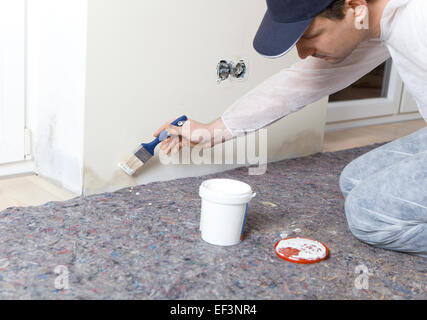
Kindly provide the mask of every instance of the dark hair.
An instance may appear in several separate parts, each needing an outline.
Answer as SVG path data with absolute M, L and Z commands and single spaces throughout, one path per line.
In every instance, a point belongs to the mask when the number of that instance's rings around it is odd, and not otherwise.
M 329 19 L 336 20 L 342 20 L 345 16 L 344 8 L 345 2 L 345 0 L 335 0 L 319 15 L 321 16 Z M 369 4 L 372 0 L 366 0 Z

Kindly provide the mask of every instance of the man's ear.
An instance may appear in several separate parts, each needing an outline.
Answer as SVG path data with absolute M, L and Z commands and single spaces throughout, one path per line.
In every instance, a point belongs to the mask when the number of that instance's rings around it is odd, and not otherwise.
M 366 1 L 367 0 L 346 0 L 346 5 L 347 9 L 351 9 L 354 16 L 355 25 L 356 29 L 360 30 L 365 29 L 369 29 L 369 14 L 368 5 Z
M 369 29 L 369 10 L 367 5 L 360 5 L 355 8 L 355 25 L 356 29 L 360 30 L 365 29 Z
M 368 4 L 366 0 L 345 0 L 347 6 L 352 8 L 354 9 L 359 6 L 367 6 Z

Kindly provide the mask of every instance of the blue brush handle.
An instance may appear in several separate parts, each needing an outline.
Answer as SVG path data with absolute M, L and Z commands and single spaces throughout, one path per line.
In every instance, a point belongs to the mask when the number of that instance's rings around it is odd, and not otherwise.
M 163 130 L 156 138 L 155 140 L 150 143 L 144 144 L 141 145 L 152 155 L 154 155 L 154 150 L 159 143 L 167 139 L 170 135 L 166 130 Z M 183 125 L 188 119 L 186 116 L 182 116 L 171 123 L 171 125 L 177 126 L 178 127 L 182 127 Z

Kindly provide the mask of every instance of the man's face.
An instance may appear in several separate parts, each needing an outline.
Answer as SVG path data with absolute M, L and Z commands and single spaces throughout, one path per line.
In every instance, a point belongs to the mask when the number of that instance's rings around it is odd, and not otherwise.
M 353 52 L 353 51 L 364 39 L 363 32 L 356 27 L 354 10 L 349 8 L 343 20 L 333 20 L 320 16 L 316 17 L 296 45 L 300 58 L 304 59 L 309 56 L 321 58 L 330 63 L 338 63 L 342 61 Z

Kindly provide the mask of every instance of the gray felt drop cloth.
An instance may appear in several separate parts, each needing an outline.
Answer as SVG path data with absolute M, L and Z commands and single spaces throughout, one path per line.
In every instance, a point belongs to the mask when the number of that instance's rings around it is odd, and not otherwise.
M 10 208 L 0 213 L 0 299 L 426 299 L 427 267 L 425 258 L 375 248 L 359 241 L 349 232 L 344 212 L 344 201 L 339 188 L 339 178 L 341 171 L 350 161 L 372 149 L 376 145 L 351 150 L 320 154 L 296 160 L 287 160 L 269 164 L 267 174 L 260 176 L 249 176 L 247 167 L 201 177 L 154 183 L 93 196 L 76 198 L 65 202 L 52 202 L 40 207 Z M 218 247 L 202 242 L 199 231 L 200 203 L 198 188 L 204 180 L 217 177 L 237 179 L 249 183 L 257 194 L 249 206 L 244 242 L 232 247 Z M 272 246 L 285 235 L 297 235 L 318 239 L 330 248 L 330 258 L 318 264 L 308 265 L 293 264 L 277 258 Z M 55 268 L 59 265 L 67 266 L 69 273 L 69 290 L 55 289 Z M 357 270 L 369 270 L 367 289 L 360 289 Z

